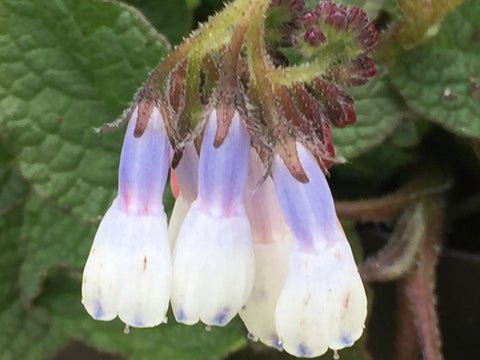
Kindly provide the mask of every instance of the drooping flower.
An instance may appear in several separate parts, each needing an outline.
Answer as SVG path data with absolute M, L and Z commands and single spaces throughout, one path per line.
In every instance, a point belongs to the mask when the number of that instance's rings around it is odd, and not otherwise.
M 275 156 L 272 173 L 279 200 L 285 219 L 291 230 L 294 238 L 292 243 L 287 280 L 278 300 L 275 315 L 276 328 L 286 351 L 296 356 L 313 357 L 323 354 L 330 348 L 336 350 L 352 345 L 362 334 L 367 310 L 367 299 L 350 247 L 336 215 L 332 197 L 324 175 L 317 162 L 310 152 L 298 142 L 297 149 L 300 161 L 309 179 L 309 183 L 302 183 L 294 179 L 279 156 Z
M 83 273 L 82 302 L 91 316 L 99 320 L 112 320 L 118 315 L 123 322 L 134 327 L 152 327 L 164 322 L 171 291 L 171 258 L 167 235 L 167 221 L 162 201 L 162 196 L 168 172 L 170 147 L 160 112 L 155 107 L 149 116 L 147 125 L 142 135 L 137 137 L 133 134 L 139 118 L 137 106 L 133 112 L 127 128 L 120 160 L 118 194 L 103 218 L 98 229 Z
M 250 157 L 245 204 L 247 214 L 250 221 L 255 258 L 255 277 L 252 292 L 239 314 L 249 332 L 249 338 L 259 339 L 267 345 L 281 349 L 282 347 L 275 327 L 275 309 L 279 295 L 284 285 L 287 274 L 289 252 L 292 235 L 285 221 L 279 205 L 273 182 L 270 177 L 263 178 L 267 171 L 256 153 L 252 148 Z
M 215 108 L 210 114 L 207 122 L 200 152 L 198 178 L 198 196 L 191 206 L 180 229 L 173 253 L 173 283 L 171 304 L 177 321 L 188 324 L 194 324 L 200 320 L 209 325 L 225 325 L 238 313 L 251 291 L 254 273 L 254 261 L 249 222 L 244 210 L 244 194 L 250 147 L 250 139 L 237 111 L 235 111 L 226 137 L 220 146 L 214 147 L 214 140 L 217 127 L 217 112 Z

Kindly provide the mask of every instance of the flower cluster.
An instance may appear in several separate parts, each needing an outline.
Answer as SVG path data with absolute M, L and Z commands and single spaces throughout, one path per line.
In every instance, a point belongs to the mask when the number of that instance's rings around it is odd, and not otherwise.
M 366 39 L 365 28 L 372 31 L 363 12 L 323 2 L 318 5 L 315 13 L 303 12 L 303 2 L 296 0 L 261 1 L 257 2 L 238 0 L 210 22 L 219 26 L 218 43 L 211 44 L 212 32 L 203 37 L 201 32 L 179 47 L 156 68 L 139 92 L 126 118 L 128 125 L 121 154 L 117 196 L 101 221 L 84 270 L 81 301 L 92 317 L 99 320 L 111 320 L 117 316 L 130 327 L 152 327 L 166 321 L 166 313 L 170 302 L 176 320 L 181 323 L 223 326 L 239 313 L 252 338 L 300 357 L 311 357 L 352 345 L 362 335 L 366 314 L 366 296 L 350 247 L 337 217 L 325 173 L 334 160 L 329 123 L 342 127 L 355 121 L 353 101 L 340 84 L 356 85 L 375 74 L 372 63 L 363 56 L 376 40 Z M 327 26 L 350 32 L 346 46 L 350 57 L 334 61 L 323 71 L 310 68 L 274 67 L 268 59 L 275 58 L 274 51 L 263 37 L 264 20 L 272 9 L 285 14 L 282 38 L 303 36 L 309 47 L 340 41 Z M 168 227 L 162 197 L 168 173 L 172 169 L 170 181 L 177 198 Z M 299 75 L 300 80 L 291 82 L 289 72 Z M 234 24 L 233 28 L 220 27 L 227 20 Z M 320 19 L 328 25 L 322 30 Z M 224 43 L 228 31 L 230 42 Z M 195 41 L 206 46 L 194 46 Z

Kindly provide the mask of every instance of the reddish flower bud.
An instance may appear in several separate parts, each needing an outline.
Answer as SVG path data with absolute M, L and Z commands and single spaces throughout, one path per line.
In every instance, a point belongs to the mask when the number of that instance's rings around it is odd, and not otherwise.
M 326 41 L 327 39 L 323 32 L 319 28 L 315 27 L 312 27 L 306 31 L 304 37 L 304 41 L 309 44 L 313 46 Z
M 301 22 L 304 28 L 306 29 L 310 28 L 313 25 L 318 23 L 318 16 L 315 12 L 311 11 L 308 11 L 304 13 L 301 18 Z

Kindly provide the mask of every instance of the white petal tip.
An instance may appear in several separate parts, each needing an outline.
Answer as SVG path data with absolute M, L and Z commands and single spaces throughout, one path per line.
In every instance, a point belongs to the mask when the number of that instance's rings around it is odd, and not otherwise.
M 250 240 L 250 231 L 248 221 L 245 215 L 232 217 L 216 217 L 202 211 L 195 201 L 190 208 L 180 231 L 175 247 L 173 258 L 173 283 L 171 304 L 177 321 L 183 323 L 191 325 L 197 323 L 200 319 L 205 325 L 224 326 L 236 315 L 245 302 L 252 288 L 254 267 L 253 249 Z
M 88 313 L 96 320 L 110 321 L 118 316 L 126 324 L 133 327 L 155 327 L 164 321 L 171 290 L 171 257 L 167 239 L 166 216 L 137 216 L 121 212 L 115 200 L 103 218 L 96 235 L 83 273 L 82 294 L 82 301 Z
M 237 311 L 229 308 L 225 308 L 214 311 L 210 310 L 208 311 L 211 315 L 194 316 L 191 314 L 187 315 L 184 310 L 180 306 L 174 313 L 177 322 L 182 323 L 188 325 L 194 325 L 200 321 L 208 326 L 217 326 L 222 327 L 228 324 L 236 315 Z
M 323 355 L 329 348 L 336 350 L 351 346 L 362 335 L 367 311 L 367 301 L 363 285 L 359 276 L 348 244 L 340 242 L 320 253 L 310 253 L 294 252 L 290 259 L 289 276 L 278 301 L 275 315 L 277 331 L 284 341 L 284 346 L 286 351 L 298 357 L 313 357 Z

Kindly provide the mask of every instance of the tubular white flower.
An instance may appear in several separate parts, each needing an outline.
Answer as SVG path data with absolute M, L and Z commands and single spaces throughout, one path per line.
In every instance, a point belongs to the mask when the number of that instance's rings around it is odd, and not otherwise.
M 200 154 L 198 180 L 198 197 L 192 204 L 181 227 L 173 253 L 173 286 L 171 303 L 177 321 L 188 324 L 194 324 L 200 319 L 206 324 L 223 326 L 231 320 L 240 309 L 251 291 L 254 272 L 254 262 L 249 223 L 244 209 L 243 200 L 245 184 L 247 174 L 250 139 L 236 111 L 226 138 L 218 148 L 214 147 L 213 142 L 217 125 L 216 110 L 213 110 L 207 123 Z
M 119 173 L 119 189 L 118 194 L 102 220 L 98 229 L 83 273 L 82 302 L 91 316 L 99 320 L 111 320 L 117 316 L 128 325 L 136 327 L 151 327 L 164 322 L 171 290 L 171 257 L 167 237 L 167 223 L 162 201 L 162 196 L 168 170 L 169 143 L 163 125 L 163 120 L 158 110 L 154 109 L 143 135 L 137 138 L 133 134 L 137 119 L 137 109 L 135 109 L 129 122 L 121 154 Z
M 294 235 L 287 279 L 278 301 L 275 314 L 275 319 L 278 333 L 283 341 L 284 350 L 294 355 L 305 357 L 314 357 L 325 353 L 329 347 L 335 350 L 352 345 L 362 334 L 367 311 L 367 299 L 351 250 L 336 215 L 333 200 L 327 183 L 323 173 L 313 157 L 301 144 L 296 144 L 299 158 L 309 179 L 308 183 L 304 184 L 295 180 L 279 157 L 275 157 L 272 172 L 278 196 L 286 221 Z
M 170 219 L 168 227 L 168 236 L 171 248 L 173 248 L 182 224 L 189 209 L 192 203 L 197 197 L 198 182 L 197 178 L 198 172 L 198 155 L 193 143 L 188 143 L 184 148 L 182 157 L 178 165 L 175 169 L 176 180 L 179 188 L 179 194 L 175 202 Z
M 272 179 L 268 177 L 262 182 L 266 170 L 255 151 L 251 150 L 245 204 L 246 211 L 250 222 L 255 259 L 255 277 L 252 292 L 239 314 L 249 332 L 249 336 L 254 339 L 258 338 L 264 343 L 278 349 L 282 348 L 275 326 L 275 309 L 277 301 L 286 279 L 288 266 L 288 257 L 292 235 L 285 221 L 280 208 Z

